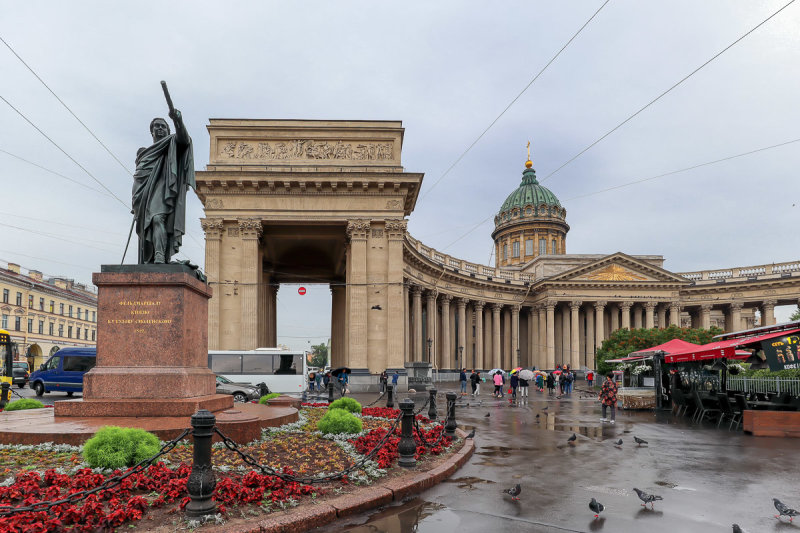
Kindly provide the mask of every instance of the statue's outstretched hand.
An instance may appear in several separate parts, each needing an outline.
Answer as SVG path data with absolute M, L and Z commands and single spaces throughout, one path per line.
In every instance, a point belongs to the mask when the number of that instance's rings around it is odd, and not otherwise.
M 173 108 L 169 113 L 169 117 L 174 121 L 181 120 L 182 114 L 181 116 L 181 112 L 177 109 Z

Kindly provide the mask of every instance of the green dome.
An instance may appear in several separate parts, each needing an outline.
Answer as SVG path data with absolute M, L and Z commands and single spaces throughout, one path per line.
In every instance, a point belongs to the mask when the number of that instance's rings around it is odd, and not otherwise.
M 530 214 L 536 215 L 545 215 L 548 213 L 539 213 L 538 208 L 543 205 L 550 207 L 554 207 L 561 208 L 561 204 L 555 195 L 547 188 L 539 184 L 536 178 L 535 171 L 531 168 L 526 168 L 523 172 L 522 182 L 518 188 L 510 194 L 502 205 L 500 213 L 506 213 L 515 208 L 523 209 L 527 206 L 531 206 L 538 211 Z

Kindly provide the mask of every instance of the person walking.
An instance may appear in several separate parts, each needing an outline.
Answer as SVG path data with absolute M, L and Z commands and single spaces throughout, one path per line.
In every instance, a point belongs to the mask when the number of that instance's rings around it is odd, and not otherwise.
M 549 373 L 547 376 L 546 381 L 546 385 L 548 390 L 548 394 L 553 394 L 555 390 L 555 386 L 556 380 L 554 376 L 554 373 Z
M 528 380 L 522 379 L 520 376 L 519 380 L 520 396 L 522 398 L 528 398 L 528 394 L 529 384 Z
M 308 389 L 311 393 L 315 391 L 315 386 L 316 380 L 315 382 L 316 374 L 312 372 L 308 374 Z
M 557 388 L 558 389 L 560 394 L 563 394 L 563 371 L 557 371 L 559 372 L 554 372 L 555 388 Z
M 497 398 L 501 397 L 502 392 L 503 380 L 502 373 L 499 371 L 494 374 L 493 378 L 494 388 L 493 396 Z
M 478 375 L 475 369 L 473 369 L 469 377 L 471 388 L 473 398 L 476 394 L 478 378 Z
M 617 400 L 617 386 L 613 379 L 613 373 L 608 373 L 602 387 L 599 399 L 602 404 L 602 416 L 601 421 L 607 421 L 606 415 L 607 407 L 610 407 L 610 411 L 611 417 L 610 421 L 613 425 L 615 422 L 615 415 Z
M 462 368 L 460 372 L 459 379 L 460 385 L 461 395 L 464 396 L 467 394 L 466 389 L 467 381 L 466 368 Z
M 475 369 L 476 377 L 476 382 L 475 395 L 478 396 L 480 395 L 480 388 L 481 384 L 484 380 L 485 379 L 481 377 L 481 375 L 480 371 L 476 370 Z
M 571 370 L 568 370 L 565 377 L 565 388 L 566 394 L 570 395 L 572 392 L 573 385 L 574 379 L 574 375 Z
M 395 370 L 392 376 L 391 380 L 393 387 L 394 392 L 397 393 L 397 388 L 399 375 L 397 370 Z
M 383 394 L 386 392 L 386 388 L 388 381 L 388 375 L 386 370 L 384 370 L 380 375 L 379 379 L 380 393 Z
M 592 388 L 593 384 L 594 374 L 592 370 L 589 370 L 586 375 L 587 384 L 589 388 Z
M 517 396 L 517 391 L 519 384 L 519 378 L 516 373 L 515 373 L 511 375 L 510 379 L 510 383 L 512 394 L 510 401 L 515 400 L 516 400 Z

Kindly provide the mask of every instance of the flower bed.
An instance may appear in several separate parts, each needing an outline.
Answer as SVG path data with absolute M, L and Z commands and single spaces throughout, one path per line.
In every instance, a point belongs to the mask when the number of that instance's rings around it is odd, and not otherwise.
M 176 527 L 197 527 L 197 523 L 183 524 L 180 511 L 189 501 L 186 485 L 191 468 L 192 446 L 181 443 L 142 472 L 131 474 L 118 485 L 101 490 L 79 501 L 56 506 L 49 512 L 24 512 L 0 518 L 0 531 L 24 532 L 112 530 L 121 527 L 145 530 L 172 524 Z M 262 438 L 239 448 L 260 463 L 287 474 L 305 477 L 341 472 L 369 453 L 385 434 L 399 414 L 397 410 L 381 408 L 365 408 L 362 419 L 364 431 L 357 435 L 323 435 L 312 429 L 326 409 L 307 407 L 300 412 L 300 421 L 264 431 Z M 334 494 L 347 490 L 351 483 L 361 484 L 370 483 L 396 466 L 399 426 L 375 457 L 344 477 L 329 483 L 308 485 L 261 473 L 246 465 L 236 453 L 217 443 L 212 449 L 212 460 L 217 476 L 217 484 L 213 497 L 218 504 L 217 520 L 225 520 L 236 507 L 236 516 L 255 516 L 291 507 L 329 493 Z M 52 501 L 66 498 L 73 493 L 96 488 L 121 472 L 86 469 L 79 447 L 45 444 L 37 446 L 0 446 L 0 506 L 23 507 L 42 501 Z M 443 429 L 440 425 L 425 427 L 425 417 L 417 417 L 422 425 L 415 435 L 418 441 L 417 459 L 440 454 L 453 443 L 445 436 L 438 445 L 430 448 L 421 445 L 422 439 L 433 445 Z

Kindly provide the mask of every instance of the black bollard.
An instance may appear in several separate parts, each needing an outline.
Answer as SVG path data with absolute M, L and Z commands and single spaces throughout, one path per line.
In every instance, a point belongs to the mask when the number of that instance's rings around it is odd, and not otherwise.
M 457 426 L 455 411 L 457 394 L 453 392 L 447 392 L 446 394 L 448 415 L 444 430 L 445 430 L 445 435 L 449 437 L 454 437 Z
M 0 394 L 0 409 L 4 409 L 6 405 L 10 402 L 11 398 L 11 385 L 7 382 L 4 381 L 2 384 L 2 388 Z
M 200 408 L 191 418 L 193 442 L 193 461 L 192 470 L 187 481 L 187 491 L 191 499 L 185 509 L 185 514 L 190 517 L 198 517 L 215 514 L 217 509 L 216 503 L 211 499 L 216 485 L 216 481 L 211 462 L 211 449 L 215 417 L 210 411 Z
M 394 385 L 390 384 L 387 384 L 387 398 L 386 407 L 389 408 L 394 408 L 394 398 L 393 400 Z
M 437 408 L 436 401 L 437 389 L 429 389 L 429 401 L 428 418 L 433 421 L 435 421 L 437 417 Z
M 398 446 L 399 459 L 398 463 L 401 467 L 410 468 L 417 466 L 415 457 L 416 449 L 416 443 L 413 436 L 414 406 L 414 401 L 408 398 L 400 402 L 399 408 L 402 412 L 401 429 L 401 437 Z
M 328 404 L 333 403 L 334 399 L 334 385 L 332 381 L 330 381 L 327 386 L 328 390 Z

